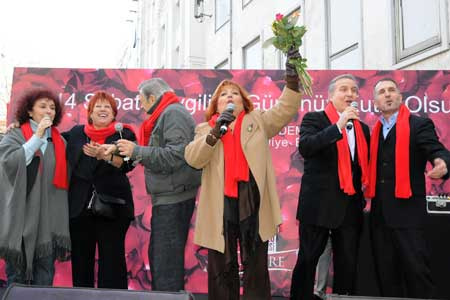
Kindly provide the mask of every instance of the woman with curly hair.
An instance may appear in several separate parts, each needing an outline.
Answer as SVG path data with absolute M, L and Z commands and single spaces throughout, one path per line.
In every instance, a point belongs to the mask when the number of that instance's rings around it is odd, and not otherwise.
M 0 142 L 0 189 L 3 195 L 0 204 L 0 257 L 5 259 L 8 285 L 14 282 L 41 285 L 52 285 L 54 274 L 54 260 L 67 258 L 70 247 L 68 205 L 67 195 L 68 183 L 68 175 L 67 171 L 65 141 L 56 128 L 62 117 L 62 110 L 57 96 L 48 90 L 33 90 L 23 95 L 16 111 L 16 118 L 20 127 L 11 129 Z

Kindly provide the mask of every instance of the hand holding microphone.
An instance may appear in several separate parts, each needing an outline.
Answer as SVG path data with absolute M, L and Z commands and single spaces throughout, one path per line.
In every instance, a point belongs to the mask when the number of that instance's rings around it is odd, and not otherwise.
M 46 129 L 51 127 L 53 122 L 49 115 L 45 115 L 41 120 L 38 125 L 35 133 L 39 138 L 43 138 L 44 134 L 45 134 Z
M 123 130 L 123 124 L 119 122 L 115 124 L 115 131 L 119 133 L 121 141 L 122 140 L 123 140 L 122 132 Z M 130 159 L 131 153 L 130 155 L 126 155 L 123 159 L 125 161 L 129 161 Z M 120 149 L 119 150 L 120 152 Z
M 228 129 L 228 125 L 233 122 L 236 118 L 233 114 L 235 108 L 235 104 L 233 103 L 228 103 L 225 110 L 222 113 L 218 118 L 216 122 L 216 127 L 218 126 L 217 124 L 219 124 L 219 130 L 220 136 L 222 136 L 226 133 Z
M 211 129 L 206 139 L 206 141 L 210 146 L 214 146 L 218 140 L 219 139 L 226 133 L 228 129 L 228 125 L 234 121 L 236 117 L 233 114 L 235 107 L 234 103 L 228 103 L 226 108 L 220 115 L 217 119 L 216 122 L 215 127 Z
M 125 139 L 121 139 L 117 141 L 116 145 L 120 155 L 123 156 L 124 156 L 124 161 L 128 161 L 132 155 L 135 147 L 137 145 L 133 142 Z
M 346 128 L 347 130 L 351 130 L 353 127 L 353 119 L 349 119 L 351 120 L 348 120 L 346 124 Z M 356 113 L 358 117 L 358 103 L 356 101 L 352 101 L 354 102 L 351 102 L 350 107 L 354 108 L 356 109 Z
M 344 129 L 344 126 L 347 130 L 351 130 L 353 127 L 353 120 L 355 119 L 359 120 L 359 116 L 358 103 L 354 100 L 342 113 L 337 123 L 337 125 L 340 129 Z

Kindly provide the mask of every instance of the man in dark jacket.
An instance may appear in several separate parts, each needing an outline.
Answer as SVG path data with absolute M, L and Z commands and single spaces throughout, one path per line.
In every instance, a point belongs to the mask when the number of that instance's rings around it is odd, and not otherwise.
M 357 251 L 362 221 L 362 213 L 365 203 L 362 192 L 362 182 L 367 183 L 367 171 L 369 131 L 368 126 L 358 121 L 358 110 L 350 104 L 358 99 L 358 87 L 356 79 L 351 74 L 345 74 L 332 79 L 328 89 L 330 100 L 324 111 L 307 113 L 302 120 L 300 131 L 299 151 L 304 159 L 304 171 L 299 199 L 297 218 L 300 222 L 299 232 L 300 236 L 300 246 L 297 262 L 293 272 L 291 287 L 291 299 L 299 299 L 306 300 L 313 299 L 313 292 L 315 272 L 318 260 L 325 248 L 328 238 L 331 232 L 334 270 L 333 292 L 337 294 L 352 294 L 354 290 L 354 279 L 356 271 Z M 350 120 L 354 122 L 347 126 Z
M 152 278 L 152 289 L 163 291 L 178 291 L 184 289 L 184 252 L 191 218 L 193 213 L 197 191 L 200 184 L 200 171 L 194 169 L 187 164 L 184 158 L 185 147 L 194 138 L 195 121 L 185 107 L 179 102 L 178 98 L 166 82 L 159 78 L 144 81 L 139 85 L 140 101 L 141 108 L 149 114 L 149 118 L 142 123 L 138 145 L 126 140 L 120 140 L 117 144 L 120 154 L 140 162 L 144 167 L 146 186 L 147 192 L 151 195 L 152 203 L 151 233 L 150 237 L 149 254 L 150 267 Z
M 376 82 L 374 89 L 374 103 L 381 112 L 382 116 L 373 129 L 370 150 L 370 181 L 366 193 L 367 198 L 372 198 L 371 211 L 371 232 L 376 271 L 382 297 L 432 298 L 434 286 L 431 275 L 429 251 L 426 243 L 424 229 L 427 216 L 426 210 L 425 169 L 428 160 L 435 166 L 426 175 L 432 179 L 449 178 L 448 167 L 450 163 L 450 154 L 440 142 L 436 134 L 433 122 L 429 119 L 411 115 L 409 110 L 402 102 L 402 96 L 396 82 L 388 77 Z

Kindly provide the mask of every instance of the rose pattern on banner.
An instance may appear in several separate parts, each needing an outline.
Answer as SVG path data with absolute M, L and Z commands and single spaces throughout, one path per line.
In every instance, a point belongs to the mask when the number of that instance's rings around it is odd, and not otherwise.
M 204 112 L 210 98 L 219 82 L 224 79 L 235 80 L 247 89 L 256 108 L 266 110 L 275 104 L 284 87 L 284 71 L 274 70 L 186 70 L 166 69 L 160 70 L 138 69 L 68 69 L 16 68 L 14 72 L 11 100 L 8 106 L 8 122 L 12 121 L 17 98 L 28 89 L 36 87 L 45 87 L 59 93 L 64 109 L 64 117 L 59 127 L 61 131 L 69 130 L 73 125 L 86 123 L 87 119 L 85 108 L 91 94 L 99 90 L 105 90 L 116 98 L 119 108 L 117 119 L 122 122 L 131 124 L 137 132 L 141 122 L 146 115 L 138 109 L 137 87 L 141 81 L 159 76 L 168 82 L 193 116 L 197 123 L 204 121 Z M 290 287 L 291 271 L 295 265 L 298 248 L 298 222 L 295 218 L 301 177 L 303 173 L 303 159 L 297 151 L 298 137 L 298 127 L 305 113 L 312 109 L 322 109 L 326 101 L 329 81 L 334 77 L 347 71 L 312 71 L 310 73 L 313 80 L 314 97 L 306 97 L 296 117 L 276 136 L 270 140 L 271 151 L 277 179 L 277 186 L 282 208 L 282 217 L 283 221 L 278 234 L 269 244 L 269 264 L 273 295 L 288 296 Z M 362 71 L 349 71 L 359 80 L 361 119 L 372 128 L 378 118 L 373 106 L 373 86 L 376 81 L 384 77 L 391 77 L 398 81 L 404 97 L 413 113 L 430 117 L 434 122 L 441 141 L 450 149 L 450 134 L 448 129 L 450 109 L 450 71 L 387 71 L 366 70 Z M 126 237 L 126 254 L 129 283 L 129 288 L 135 290 L 151 290 L 151 280 L 148 256 L 151 210 L 151 198 L 146 194 L 142 167 L 138 166 L 129 175 L 133 191 L 136 218 L 130 227 Z M 207 250 L 192 244 L 195 219 L 195 211 L 185 253 L 186 289 L 195 293 L 207 293 Z M 71 286 L 71 262 L 56 262 L 55 286 Z M 427 180 L 427 190 L 430 195 L 450 191 L 450 181 L 444 183 Z M 0 259 L 0 286 L 6 286 L 5 263 Z

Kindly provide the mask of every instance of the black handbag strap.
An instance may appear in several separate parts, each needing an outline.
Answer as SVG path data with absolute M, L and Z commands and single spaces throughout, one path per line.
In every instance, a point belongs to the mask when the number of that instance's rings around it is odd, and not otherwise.
M 26 190 L 26 197 L 28 197 L 29 193 L 30 193 L 33 186 L 37 177 L 38 169 L 39 171 L 40 160 L 40 156 L 35 155 L 29 165 L 26 168 L 26 175 L 27 179 Z

